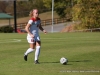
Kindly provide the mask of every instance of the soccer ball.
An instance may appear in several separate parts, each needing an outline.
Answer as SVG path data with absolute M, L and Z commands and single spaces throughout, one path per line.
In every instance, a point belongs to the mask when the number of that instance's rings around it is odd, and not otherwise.
M 60 63 L 64 65 L 66 65 L 68 63 L 68 59 L 67 59 L 64 57 L 63 56 L 60 60 Z

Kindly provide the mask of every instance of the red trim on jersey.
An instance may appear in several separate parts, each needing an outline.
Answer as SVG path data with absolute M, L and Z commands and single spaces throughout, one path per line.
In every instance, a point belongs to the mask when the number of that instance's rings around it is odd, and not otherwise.
M 36 18 L 35 20 L 35 18 L 31 18 L 31 20 L 36 21 L 40 20 L 40 18 Z

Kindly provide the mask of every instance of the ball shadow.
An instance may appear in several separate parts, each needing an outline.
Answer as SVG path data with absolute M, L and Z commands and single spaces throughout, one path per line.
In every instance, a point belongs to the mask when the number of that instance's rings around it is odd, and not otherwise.
M 75 61 L 68 61 L 71 62 L 92 62 L 92 60 L 77 60 Z

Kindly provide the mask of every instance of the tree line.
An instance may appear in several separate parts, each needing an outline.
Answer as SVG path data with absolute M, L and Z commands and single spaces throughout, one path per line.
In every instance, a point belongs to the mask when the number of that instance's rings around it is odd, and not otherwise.
M 71 16 L 73 21 L 81 21 L 81 23 L 77 25 L 75 25 L 75 28 L 78 29 L 85 29 L 89 28 L 87 29 L 94 28 L 100 28 L 100 0 L 54 0 L 54 12 L 55 10 L 57 14 L 62 18 L 67 16 Z M 30 10 L 32 10 L 34 8 L 40 9 L 39 10 L 40 13 L 48 11 L 51 11 L 52 5 L 52 0 L 29 0 L 27 1 L 17 1 L 17 16 L 28 16 Z M 0 11 L 10 13 L 14 14 L 13 13 L 13 2 L 11 1 L 7 2 L 9 1 L 0 1 Z
M 55 10 L 58 14 L 59 15 L 61 16 L 59 17 L 66 17 L 66 15 L 68 15 L 72 16 L 72 20 L 75 21 L 81 21 L 81 23 L 77 25 L 75 25 L 75 28 L 78 29 L 87 29 L 96 28 L 100 28 L 100 0 L 54 0 L 55 5 L 54 6 Z M 47 8 L 51 8 L 51 1 L 53 0 L 44 0 L 42 1 L 46 4 L 44 4 Z
M 16 0 L 17 13 L 16 11 L 17 15 L 17 17 L 21 17 L 28 16 L 29 13 L 33 8 L 37 8 L 38 9 L 40 13 L 45 12 L 50 10 L 44 6 L 43 0 L 28 0 L 24 1 L 18 0 L 20 1 Z M 14 14 L 14 11 L 13 8 L 14 10 L 13 5 L 13 1 L 0 1 L 0 12 L 9 13 L 12 15 Z

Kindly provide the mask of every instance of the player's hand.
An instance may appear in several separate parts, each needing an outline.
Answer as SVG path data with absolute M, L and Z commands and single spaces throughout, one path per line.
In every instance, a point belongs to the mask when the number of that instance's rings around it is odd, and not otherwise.
M 33 38 L 34 38 L 34 35 L 32 34 L 29 35 Z
M 44 33 L 47 34 L 47 31 L 43 30 Z

